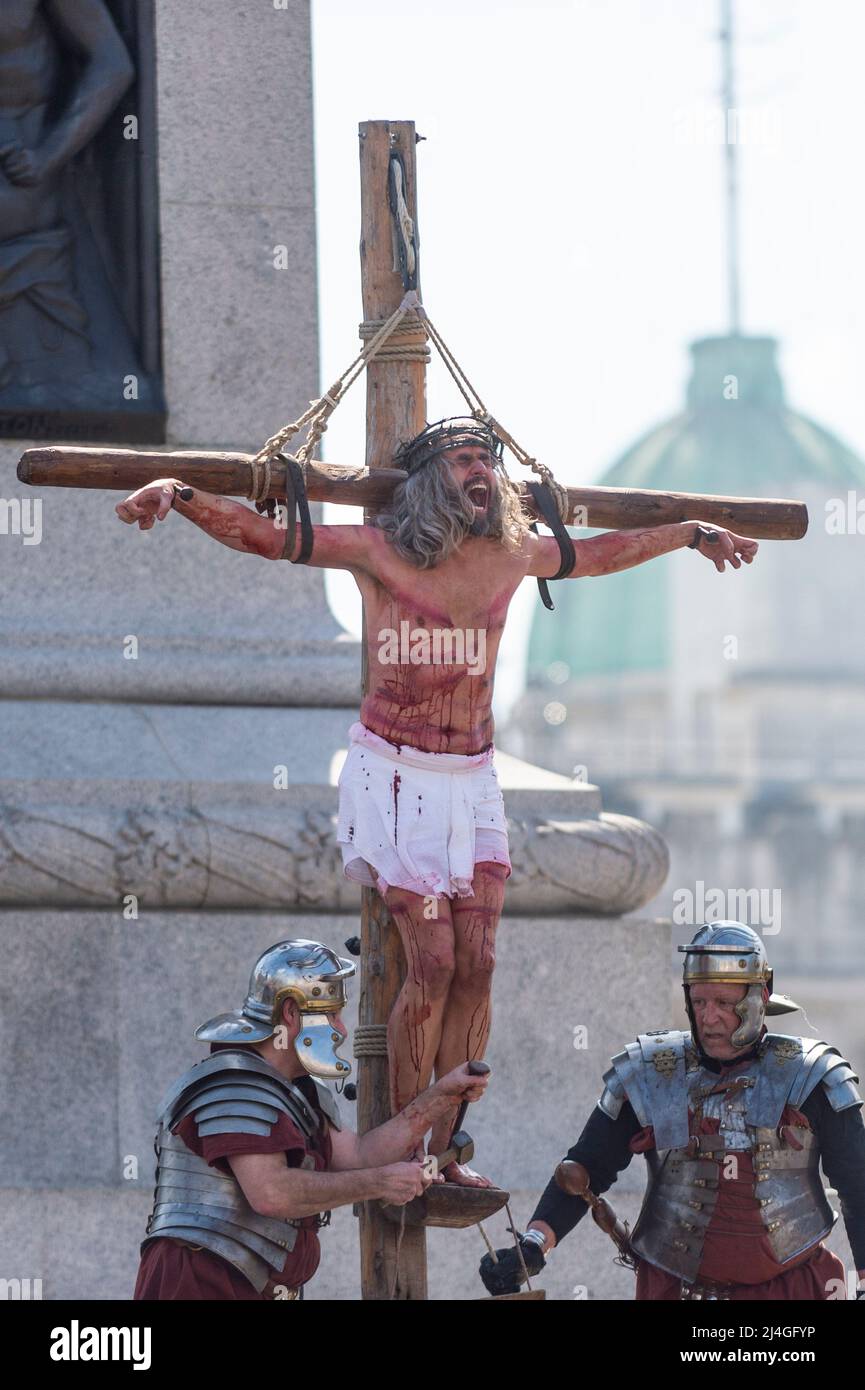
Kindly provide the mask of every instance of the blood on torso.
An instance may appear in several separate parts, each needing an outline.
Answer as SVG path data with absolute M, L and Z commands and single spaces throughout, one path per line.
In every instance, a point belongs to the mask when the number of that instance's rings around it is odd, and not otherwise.
M 372 561 L 366 571 L 353 571 L 365 603 L 365 632 L 368 678 L 360 716 L 367 728 L 394 744 L 406 744 L 426 751 L 470 755 L 491 747 L 494 734 L 492 705 L 495 665 L 510 601 L 527 571 L 527 558 L 509 551 L 499 539 L 469 537 L 442 565 L 421 571 L 398 555 L 382 532 L 374 540 Z

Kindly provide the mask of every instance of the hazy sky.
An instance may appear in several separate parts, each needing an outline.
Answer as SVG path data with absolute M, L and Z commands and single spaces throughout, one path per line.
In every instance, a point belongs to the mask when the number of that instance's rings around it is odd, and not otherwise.
M 360 314 L 357 125 L 364 118 L 414 119 L 426 142 L 418 147 L 422 295 L 431 315 L 493 411 L 564 482 L 593 481 L 641 432 L 682 407 L 690 339 L 726 330 L 718 0 L 312 0 L 323 381 L 329 381 L 353 357 Z M 736 7 L 744 331 L 778 336 L 789 401 L 865 454 L 865 322 L 865 202 L 862 191 L 864 5 L 856 0 L 738 0 Z M 353 464 L 363 459 L 363 385 L 359 383 L 328 429 L 327 458 Z M 449 380 L 434 364 L 429 373 L 429 419 L 460 412 L 461 403 Z M 343 622 L 352 620 L 337 583 L 330 591 Z

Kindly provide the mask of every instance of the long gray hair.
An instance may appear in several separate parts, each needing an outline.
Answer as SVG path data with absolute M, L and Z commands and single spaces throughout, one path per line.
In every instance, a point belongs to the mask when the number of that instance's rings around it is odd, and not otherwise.
M 474 507 L 463 488 L 454 478 L 445 460 L 438 454 L 412 472 L 394 491 L 390 510 L 377 516 L 374 523 L 386 533 L 397 553 L 419 569 L 432 568 L 445 561 L 469 535 L 499 538 L 509 550 L 517 550 L 529 527 L 530 519 L 524 508 L 521 494 L 500 466 L 494 466 L 488 511 L 486 517 L 476 518 Z

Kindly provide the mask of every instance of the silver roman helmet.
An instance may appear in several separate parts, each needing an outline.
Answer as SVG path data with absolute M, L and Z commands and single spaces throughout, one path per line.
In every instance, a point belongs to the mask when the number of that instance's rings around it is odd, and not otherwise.
M 685 954 L 683 978 L 687 1013 L 696 1039 L 696 1027 L 690 1003 L 690 985 L 700 983 L 743 984 L 747 987 L 745 996 L 734 1008 L 743 1023 L 733 1034 L 731 1041 L 735 1048 L 747 1047 L 759 1040 L 766 1016 L 796 1011 L 800 1007 L 788 997 L 772 994 L 773 976 L 762 940 L 753 929 L 740 922 L 725 920 L 703 925 L 689 944 L 679 946 L 678 951 Z M 769 991 L 768 1003 L 764 1003 L 763 990 Z
M 281 1021 L 282 1005 L 288 997 L 294 1000 L 300 1012 L 301 1024 L 294 1046 L 301 1064 L 310 1075 L 323 1079 L 347 1079 L 352 1065 L 340 1057 L 336 1049 L 343 1039 L 331 1026 L 327 1015 L 343 1008 L 346 1003 L 346 980 L 355 974 L 356 966 L 352 961 L 341 958 L 322 943 L 305 940 L 288 940 L 273 945 L 260 956 L 252 970 L 247 997 L 242 1008 L 213 1017 L 196 1030 L 195 1037 L 204 1042 L 247 1044 L 263 1041 L 273 1036 Z

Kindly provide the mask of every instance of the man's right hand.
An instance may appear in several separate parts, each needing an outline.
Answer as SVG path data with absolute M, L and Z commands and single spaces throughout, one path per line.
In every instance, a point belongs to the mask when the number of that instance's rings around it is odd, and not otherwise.
M 162 521 L 172 508 L 176 480 L 171 478 L 162 478 L 148 484 L 134 492 L 122 502 L 117 504 L 115 510 L 120 519 L 128 524 L 132 524 L 137 521 L 141 530 L 151 529 L 156 520 Z
M 506 1247 L 496 1251 L 496 1262 L 490 1254 L 485 1255 L 481 1261 L 479 1270 L 480 1276 L 487 1290 L 494 1296 L 519 1292 L 520 1285 L 527 1279 L 523 1269 L 523 1262 L 530 1278 L 540 1273 L 546 1263 L 544 1255 L 535 1241 L 527 1241 L 521 1238 L 520 1245 L 522 1262 L 515 1246 Z
M 380 1169 L 381 1184 L 380 1199 L 393 1205 L 404 1205 L 424 1192 L 432 1180 L 432 1176 L 418 1159 L 386 1165 Z

